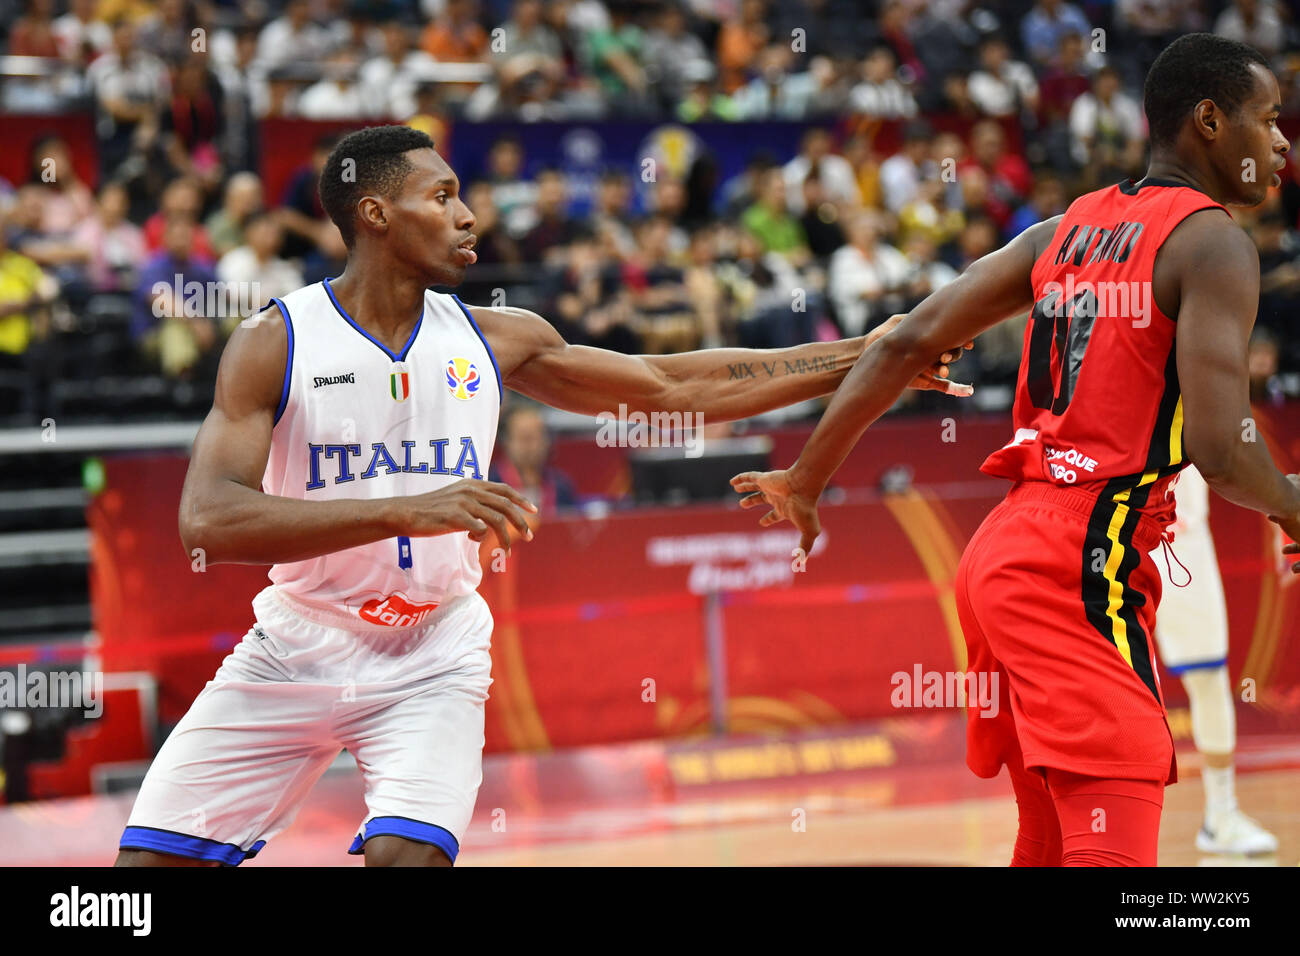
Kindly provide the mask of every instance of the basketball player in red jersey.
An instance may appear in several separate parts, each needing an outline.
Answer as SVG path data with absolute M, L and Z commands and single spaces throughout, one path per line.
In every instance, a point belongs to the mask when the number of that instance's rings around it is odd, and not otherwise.
M 1008 765 L 1021 820 L 1012 865 L 1155 865 L 1164 786 L 1177 778 L 1172 744 L 1153 658 L 1152 637 L 1161 584 L 1150 550 L 1159 546 L 1174 510 L 1169 492 L 1176 473 L 1193 460 L 1217 494 L 1273 517 L 1294 540 L 1300 539 L 1300 476 L 1280 474 L 1263 442 L 1242 441 L 1242 421 L 1249 418 L 1247 346 L 1258 303 L 1259 266 L 1256 248 L 1223 207 L 1261 203 L 1290 145 L 1277 127 L 1280 89 L 1264 58 L 1248 46 L 1207 34 L 1189 34 L 1171 43 L 1148 71 L 1144 97 L 1151 135 L 1151 161 L 1146 177 L 1083 195 L 1062 215 L 1031 228 L 927 299 L 858 359 L 795 464 L 786 471 L 741 474 L 732 481 L 745 507 L 771 506 L 760 525 L 792 520 L 807 554 L 820 530 L 816 507 L 822 489 L 867 427 L 889 408 L 927 357 L 1030 309 L 1014 407 L 1015 434 L 982 468 L 1015 484 L 968 544 L 957 574 L 957 600 L 971 671 L 998 674 L 1002 707 L 993 719 L 969 710 L 967 763 L 977 775 L 991 777 Z

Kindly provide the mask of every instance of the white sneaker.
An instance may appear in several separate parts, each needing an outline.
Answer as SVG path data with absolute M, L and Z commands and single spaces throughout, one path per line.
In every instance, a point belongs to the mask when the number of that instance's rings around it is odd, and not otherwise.
M 1198 832 L 1196 839 L 1197 850 L 1206 853 L 1255 855 L 1275 853 L 1279 847 L 1276 837 L 1238 809 L 1234 809 L 1217 817 L 1214 821 L 1206 820 Z

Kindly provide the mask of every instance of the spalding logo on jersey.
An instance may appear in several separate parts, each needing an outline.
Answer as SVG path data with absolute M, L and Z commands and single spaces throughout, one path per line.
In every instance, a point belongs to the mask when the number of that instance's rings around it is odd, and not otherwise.
M 454 397 L 460 400 L 467 401 L 477 393 L 481 383 L 481 379 L 475 365 L 465 358 L 453 358 L 447 363 L 446 372 L 446 379 L 449 390 Z
M 398 628 L 412 627 L 420 623 L 433 610 L 438 607 L 438 603 L 413 603 L 398 591 L 384 598 L 375 598 L 365 602 L 358 611 L 359 616 L 368 622 Z

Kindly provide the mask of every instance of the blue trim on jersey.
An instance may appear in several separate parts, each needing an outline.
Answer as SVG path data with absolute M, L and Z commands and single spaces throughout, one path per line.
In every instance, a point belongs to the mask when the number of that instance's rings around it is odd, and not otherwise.
M 396 836 L 437 847 L 443 851 L 454 864 L 458 854 L 458 843 L 453 835 L 444 828 L 399 816 L 383 816 L 373 818 L 364 824 L 362 833 L 356 836 L 348 851 L 352 855 L 362 855 L 365 841 L 377 836 L 386 835 Z
M 233 866 L 253 857 L 266 845 L 266 841 L 257 841 L 248 852 L 233 844 L 219 842 L 205 838 L 152 827 L 128 826 L 124 831 L 118 848 L 124 850 L 144 850 L 167 853 L 207 861 L 214 861 Z
M 499 397 L 504 403 L 504 396 L 501 375 L 492 349 L 467 308 L 455 293 L 450 295 L 458 304 L 486 349 L 492 362 L 498 383 Z
M 281 299 L 272 297 L 271 302 L 276 304 L 280 309 L 288 337 L 286 362 L 281 397 L 274 417 L 273 428 L 281 418 L 286 407 L 290 391 L 295 339 L 289 310 Z
M 403 361 L 410 350 L 421 327 L 424 313 L 424 306 L 422 305 L 420 315 L 407 341 L 400 354 L 395 354 L 385 345 L 373 337 L 360 326 L 343 308 L 336 298 L 329 279 L 325 278 L 322 282 L 330 300 L 339 313 L 355 330 L 382 350 L 392 361 L 397 362 Z
M 1227 665 L 1227 657 L 1219 659 L 1215 660 L 1195 662 L 1174 666 L 1170 666 L 1166 665 L 1166 669 L 1172 674 L 1177 676 L 1189 671 L 1207 669 L 1213 669 Z

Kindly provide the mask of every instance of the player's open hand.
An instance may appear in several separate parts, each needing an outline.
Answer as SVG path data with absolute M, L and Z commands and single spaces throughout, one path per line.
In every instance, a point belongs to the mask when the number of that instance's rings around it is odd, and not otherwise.
M 1278 525 L 1289 540 L 1282 548 L 1282 554 L 1290 556 L 1300 555 L 1300 515 L 1294 515 L 1287 517 L 1275 515 L 1269 515 L 1269 519 Z M 1300 474 L 1293 474 L 1286 476 L 1295 485 L 1300 488 Z M 1290 566 L 1293 573 L 1300 574 L 1300 560 Z
M 912 389 L 923 390 L 938 390 L 954 396 L 968 397 L 973 394 L 973 386 L 950 381 L 950 365 L 960 360 L 965 351 L 973 348 L 973 340 L 958 348 L 951 349 L 941 354 L 930 367 L 914 378 L 907 386 Z M 866 335 L 867 347 L 894 328 L 905 318 L 905 314 L 896 314 Z
M 764 472 L 745 472 L 730 479 L 733 489 L 745 496 L 739 501 L 742 508 L 752 508 L 766 503 L 772 509 L 759 520 L 760 526 L 767 527 L 788 519 L 801 533 L 800 547 L 805 555 L 810 554 L 814 543 L 821 530 L 817 510 L 819 496 L 802 492 L 792 483 L 789 470 Z
M 527 513 L 537 513 L 537 508 L 515 489 L 503 483 L 471 479 L 464 479 L 439 490 L 398 499 L 402 507 L 401 533 L 416 536 L 427 536 L 467 531 L 473 541 L 482 541 L 491 530 L 509 555 L 511 546 L 510 526 L 514 527 L 524 540 L 532 540 L 533 534 L 527 519 Z

